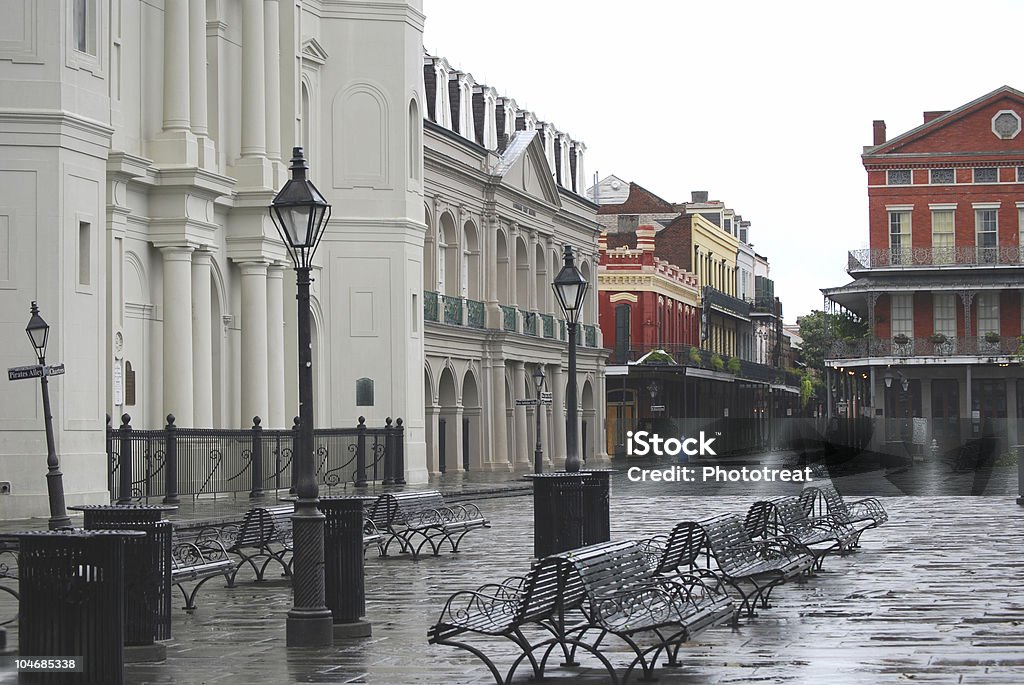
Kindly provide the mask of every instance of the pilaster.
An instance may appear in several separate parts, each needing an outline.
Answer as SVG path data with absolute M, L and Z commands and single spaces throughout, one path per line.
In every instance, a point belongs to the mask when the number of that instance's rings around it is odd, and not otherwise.
M 241 415 L 243 426 L 251 425 L 253 417 L 258 416 L 264 419 L 268 416 L 268 357 L 267 262 L 242 262 L 241 267 L 241 306 L 242 310 L 241 353 Z
M 193 248 L 188 246 L 162 247 L 163 270 L 163 404 L 160 414 L 171 413 L 176 416 L 176 425 L 183 427 L 193 427 L 193 374 L 192 303 L 192 268 L 191 261 Z

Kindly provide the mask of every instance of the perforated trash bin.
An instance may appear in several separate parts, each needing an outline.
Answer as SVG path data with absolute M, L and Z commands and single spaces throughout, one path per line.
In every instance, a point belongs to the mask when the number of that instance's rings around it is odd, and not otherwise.
M 135 530 L 147 533 L 145 537 L 126 541 L 126 559 L 125 576 L 126 596 L 125 645 L 132 647 L 150 646 L 157 640 L 165 640 L 171 638 L 171 547 L 172 523 L 161 520 L 164 512 L 173 511 L 177 507 L 161 505 L 130 504 L 126 505 L 81 505 L 68 508 L 84 512 L 84 525 L 86 530 Z
M 19 613 L 19 659 L 80 659 L 82 672 L 71 676 L 65 672 L 20 673 L 19 683 L 79 683 L 83 685 L 122 685 L 123 678 L 124 606 L 125 602 L 124 581 L 125 541 L 145 539 L 145 533 L 137 531 L 100 531 L 61 530 L 16 533 L 19 543 Z
M 375 496 L 358 496 L 322 497 L 318 505 L 325 516 L 325 590 L 326 604 L 331 611 L 336 637 L 365 637 L 371 634 L 370 623 L 361 619 L 365 616 L 364 561 L 363 543 L 364 521 L 364 503 L 375 501 Z
M 584 498 L 584 473 L 554 472 L 555 473 L 529 474 L 523 477 L 532 481 L 534 500 L 534 557 L 540 558 L 583 546 L 584 534 L 583 528 Z
M 583 478 L 583 545 L 590 545 L 610 541 L 610 476 L 617 471 L 613 469 L 589 469 L 583 472 Z

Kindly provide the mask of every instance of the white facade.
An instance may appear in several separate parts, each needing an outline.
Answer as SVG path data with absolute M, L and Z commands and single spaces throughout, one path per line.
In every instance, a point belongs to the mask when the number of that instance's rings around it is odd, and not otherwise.
M 436 232 L 446 210 L 479 222 L 479 292 L 453 267 L 450 280 L 462 297 L 485 297 L 491 325 L 501 301 L 490 287 L 496 255 L 490 241 L 513 215 L 487 194 L 507 181 L 494 179 L 495 148 L 520 120 L 532 131 L 537 119 L 443 63 L 437 73 L 448 87 L 425 93 L 421 0 L 324 0 L 299 3 L 244 0 L 104 1 L 14 0 L 4 4 L 9 30 L 0 48 L 0 314 L 0 357 L 12 367 L 33 361 L 23 330 L 35 299 L 52 329 L 47 361 L 67 364 L 67 375 L 50 382 L 68 504 L 106 501 L 105 415 L 130 414 L 135 428 L 159 427 L 172 412 L 179 427 L 245 427 L 258 415 L 268 429 L 288 426 L 297 410 L 294 274 L 266 208 L 286 179 L 291 147 L 305 147 L 311 179 L 334 206 L 331 221 L 317 253 L 312 292 L 316 426 L 352 426 L 361 414 L 371 427 L 400 416 L 406 427 L 406 479 L 419 483 L 436 467 L 437 412 L 428 416 L 423 398 L 440 395 L 430 371 L 442 354 L 460 374 L 457 395 L 468 416 L 466 372 L 471 366 L 479 379 L 477 413 L 497 415 L 487 390 L 504 367 L 514 384 L 522 362 L 557 359 L 555 347 L 534 339 L 515 349 L 491 343 L 494 331 L 472 332 L 464 341 L 423 322 L 424 279 L 435 279 Z M 551 128 L 551 152 L 560 154 L 557 170 L 532 147 L 524 153 L 548 196 L 530 199 L 530 189 L 503 190 L 543 219 L 523 221 L 520 233 L 532 249 L 541 240 L 552 255 L 562 241 L 573 242 L 589 260 L 597 252 L 592 207 L 543 178 L 582 188 L 583 147 Z M 0 390 L 0 480 L 12 481 L 12 494 L 0 497 L 0 520 L 46 513 L 43 419 L 35 383 L 20 380 Z M 519 446 L 482 420 L 477 436 L 489 469 L 517 463 Z M 473 145 L 442 140 L 422 122 L 435 109 L 444 113 L 437 126 L 474 133 Z M 602 369 L 596 351 L 581 353 L 581 376 L 601 398 Z M 375 406 L 355 406 L 355 380 L 373 379 Z M 554 276 L 550 263 L 535 273 L 530 261 L 529 282 Z M 530 301 L 531 311 L 551 312 L 551 298 Z M 454 121 L 448 100 L 453 92 L 463 105 Z M 477 176 L 465 187 L 455 180 L 469 167 Z

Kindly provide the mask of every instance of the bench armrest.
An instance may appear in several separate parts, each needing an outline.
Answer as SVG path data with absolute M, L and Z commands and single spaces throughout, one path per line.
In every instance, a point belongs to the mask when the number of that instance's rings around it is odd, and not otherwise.
M 685 573 L 670 577 L 672 582 L 679 585 L 684 591 L 688 600 L 695 604 L 699 604 L 703 600 L 712 600 L 725 598 L 729 596 L 721 582 L 716 582 L 713 587 L 709 586 L 704 577 L 691 574 Z
M 693 605 L 683 587 L 666 580 L 659 580 L 641 584 L 616 592 L 592 598 L 591 605 L 594 615 L 589 618 L 599 624 L 606 626 L 614 616 L 616 625 L 642 625 L 645 619 L 658 623 L 675 619 L 680 620 Z
M 888 520 L 888 516 L 880 502 L 875 498 L 866 498 L 847 503 L 847 507 L 850 513 L 851 519 L 864 519 L 869 518 L 874 520 L 878 523 L 882 523 Z
M 784 535 L 768 540 L 755 542 L 760 557 L 765 560 L 782 559 L 792 559 L 802 555 L 807 554 L 807 548 L 796 540 L 796 538 L 790 535 Z
M 659 534 L 646 539 L 639 540 L 638 544 L 645 557 L 648 568 L 653 570 L 659 567 L 663 556 L 667 547 L 669 538 L 664 534 Z
M 520 596 L 524 585 L 526 581 L 526 577 L 522 576 L 512 576 L 503 580 L 499 583 L 490 583 L 482 585 L 476 589 L 476 593 L 492 596 L 499 599 L 512 600 L 517 600 Z
M 463 625 L 473 618 L 480 616 L 484 616 L 497 622 L 518 608 L 518 598 L 505 598 L 474 591 L 465 590 L 456 592 L 449 597 L 436 624 Z
M 455 522 L 471 521 L 485 518 L 482 513 L 476 505 L 472 503 L 465 503 L 461 504 L 453 504 L 446 507 L 453 513 Z

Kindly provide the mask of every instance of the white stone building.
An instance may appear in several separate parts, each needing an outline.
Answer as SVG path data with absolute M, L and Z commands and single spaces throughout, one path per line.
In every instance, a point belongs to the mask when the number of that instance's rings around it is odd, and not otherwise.
M 0 46 L 0 356 L 11 367 L 33 361 L 24 332 L 30 300 L 37 300 L 52 329 L 47 361 L 66 363 L 68 374 L 51 382 L 58 447 L 69 504 L 106 501 L 105 415 L 131 414 L 135 427 L 157 427 L 173 412 L 178 426 L 243 427 L 258 415 L 266 427 L 285 427 L 297 410 L 294 275 L 266 208 L 285 180 L 292 145 L 304 146 L 312 179 L 335 208 L 317 255 L 313 299 L 316 425 L 351 426 L 360 414 L 373 426 L 390 416 L 405 419 L 407 480 L 422 481 L 437 465 L 438 418 L 454 417 L 450 443 L 461 439 L 460 413 L 479 445 L 472 467 L 505 468 L 520 461 L 522 421 L 510 402 L 494 405 L 494 397 L 521 397 L 517 390 L 491 392 L 505 374 L 512 389 L 522 386 L 522 363 L 556 360 L 560 347 L 542 337 L 424 322 L 425 289 L 485 302 L 487 326 L 499 328 L 501 304 L 543 314 L 554 304 L 539 280 L 553 277 L 553 255 L 565 240 L 589 256 L 597 252 L 594 208 L 571 191 L 582 170 L 582 146 L 508 102 L 451 69 L 444 93 L 425 88 L 421 0 L 307 0 L 296 4 L 271 0 L 14 0 L 4 4 L 8 29 Z M 43 419 L 36 384 L 21 380 L 0 389 L 0 481 L 11 481 L 11 494 L 0 496 L 0 519 L 46 512 Z M 600 393 L 601 363 L 595 350 L 581 355 L 581 392 Z M 373 379 L 375 405 L 355 407 L 355 381 Z M 507 150 L 507 139 L 521 117 L 525 129 Z M 461 104 L 454 125 L 450 95 L 455 92 Z M 475 114 L 483 103 L 480 134 Z

